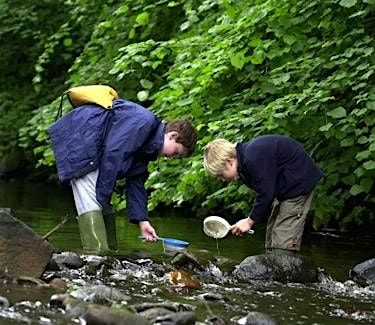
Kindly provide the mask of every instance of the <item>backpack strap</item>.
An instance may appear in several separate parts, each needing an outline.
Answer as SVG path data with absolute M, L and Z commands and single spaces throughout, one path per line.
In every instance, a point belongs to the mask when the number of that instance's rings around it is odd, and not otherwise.
M 55 118 L 55 122 L 56 121 L 60 118 L 62 117 L 62 111 L 64 96 L 68 94 L 66 92 L 62 94 L 60 100 L 60 104 L 58 109 L 57 114 Z

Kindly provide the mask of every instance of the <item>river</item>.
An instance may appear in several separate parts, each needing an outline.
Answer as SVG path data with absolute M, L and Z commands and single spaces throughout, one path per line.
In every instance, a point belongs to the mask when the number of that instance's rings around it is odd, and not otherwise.
M 354 286 L 349 280 L 348 272 L 355 265 L 373 257 L 374 239 L 372 235 L 341 233 L 335 231 L 327 230 L 318 232 L 311 231 L 305 234 L 301 254 L 313 260 L 315 264 L 326 271 L 331 276 L 327 283 L 312 286 L 275 284 L 265 286 L 240 284 L 231 286 L 226 285 L 222 288 L 230 298 L 233 307 L 231 311 L 223 314 L 223 318 L 239 315 L 245 310 L 257 309 L 270 315 L 280 324 L 350 324 L 375 322 L 375 289 L 361 288 Z M 39 235 L 44 235 L 66 216 L 70 217 L 69 221 L 48 239 L 57 251 L 80 251 L 81 245 L 74 209 L 74 204 L 69 188 L 37 183 L 9 182 L 1 181 L 0 186 L 0 207 L 11 208 L 13 215 L 35 230 Z M 202 221 L 205 216 L 196 216 L 186 217 L 186 210 L 183 217 L 177 212 L 169 211 L 163 215 L 159 212 L 151 215 L 153 226 L 157 229 L 159 236 L 176 238 L 190 242 L 189 249 L 196 250 L 206 249 L 217 255 L 217 241 L 204 235 L 202 228 Z M 264 225 L 259 225 L 254 235 L 237 238 L 230 235 L 219 241 L 220 255 L 239 262 L 247 256 L 264 253 Z M 130 224 L 124 216 L 118 214 L 116 218 L 120 252 L 124 255 L 139 252 L 147 252 L 152 258 L 163 255 L 162 243 L 144 243 L 138 238 L 139 232 L 138 226 Z M 244 288 L 248 295 L 243 295 Z

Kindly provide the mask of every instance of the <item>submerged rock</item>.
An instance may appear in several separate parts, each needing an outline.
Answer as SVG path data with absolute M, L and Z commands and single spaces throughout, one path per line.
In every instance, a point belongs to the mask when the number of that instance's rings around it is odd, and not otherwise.
M 239 319 L 237 323 L 243 325 L 276 325 L 276 323 L 271 317 L 266 314 L 259 312 L 249 312 L 247 316 L 243 318 Z
M 163 307 L 156 307 L 154 308 L 146 309 L 146 310 L 139 312 L 139 315 L 147 319 L 151 322 L 154 323 L 157 318 L 160 317 L 166 316 L 170 314 L 172 314 L 175 312 Z
M 84 321 L 84 324 L 116 325 L 124 325 L 128 324 L 141 325 L 146 325 L 151 324 L 146 318 L 134 313 L 134 309 L 126 307 L 121 307 L 117 306 L 115 310 L 109 307 L 85 302 L 83 302 L 67 294 L 60 294 L 51 296 L 50 305 L 51 307 L 65 309 L 66 313 L 65 312 L 66 317 L 71 321 L 78 318 Z
M 196 317 L 194 312 L 177 312 L 179 313 L 174 313 L 163 316 L 158 317 L 155 319 L 153 324 L 168 325 L 194 325 L 196 322 Z
M 210 317 L 209 317 L 205 320 L 204 324 L 213 325 L 225 325 L 226 323 L 226 321 L 220 317 L 215 315 L 210 315 Z
M 4 309 L 9 307 L 10 305 L 10 304 L 7 298 L 2 296 L 0 296 L 0 308 L 4 308 Z
M 173 303 L 157 303 L 153 304 L 143 303 L 145 304 L 131 305 L 132 308 L 137 311 L 138 315 L 142 316 L 148 320 L 153 324 L 176 325 L 184 325 L 195 324 L 196 320 L 196 316 L 192 309 L 194 309 L 190 306 Z
M 197 278 L 190 274 L 186 271 L 182 269 L 178 269 L 173 271 L 168 274 L 168 279 L 169 283 L 177 287 L 181 288 L 194 289 L 198 289 L 201 287 L 200 282 Z
M 65 292 L 69 289 L 68 288 L 66 281 L 60 278 L 53 278 L 49 283 L 50 286 L 54 288 L 58 289 L 64 292 Z
M 223 301 L 228 299 L 222 295 L 223 294 L 211 292 L 207 292 L 202 294 L 201 294 L 197 297 L 201 300 L 210 301 Z
M 123 301 L 129 301 L 131 298 L 115 288 L 103 285 L 95 285 L 93 286 L 89 286 L 83 287 L 71 292 L 71 296 L 78 299 L 88 302 L 98 303 L 103 304 L 110 304 L 114 301 L 120 302 Z
M 84 266 L 84 262 L 82 258 L 76 253 L 72 252 L 62 252 L 58 254 L 53 254 L 51 263 L 54 262 L 61 268 L 65 267 L 71 269 L 78 269 Z
M 225 272 L 232 272 L 236 266 L 236 262 L 233 260 L 225 257 L 219 256 L 215 256 L 210 252 L 206 250 L 195 250 L 193 251 L 186 251 L 179 253 L 171 260 L 171 264 L 177 267 L 194 270 L 198 272 L 204 271 L 212 265 L 215 265 Z
M 29 227 L 11 215 L 9 209 L 4 209 L 0 208 L 0 272 L 14 277 L 27 276 L 37 278 L 41 277 L 52 256 L 53 250 L 52 246 L 44 239 L 38 235 Z
M 157 308 L 162 308 L 175 312 L 192 311 L 193 307 L 189 305 L 171 302 L 165 302 L 163 303 L 145 303 L 132 305 L 132 309 L 133 308 L 139 313 L 140 313 L 147 310 Z
M 310 283 L 318 281 L 318 271 L 311 261 L 304 257 L 300 256 L 296 256 L 272 254 L 265 254 L 261 255 L 250 256 L 246 258 L 238 265 L 233 273 L 234 276 L 241 280 L 254 281 L 276 281 L 284 283 L 292 282 L 301 283 Z
M 189 269 L 193 269 L 204 270 L 204 268 L 201 263 L 198 259 L 193 253 L 189 251 L 185 251 L 177 254 L 174 257 L 171 261 L 171 264 L 177 267 L 183 267 Z
M 90 306 L 87 310 L 81 317 L 82 319 L 86 321 L 86 324 L 116 325 L 124 325 L 128 324 L 137 325 L 152 325 L 148 320 L 141 316 L 136 314 L 127 313 L 120 310 L 113 310 L 107 307 L 103 306 Z
M 373 258 L 361 263 L 356 265 L 349 273 L 350 277 L 357 283 L 363 286 L 372 285 L 370 284 L 375 284 L 375 258 Z

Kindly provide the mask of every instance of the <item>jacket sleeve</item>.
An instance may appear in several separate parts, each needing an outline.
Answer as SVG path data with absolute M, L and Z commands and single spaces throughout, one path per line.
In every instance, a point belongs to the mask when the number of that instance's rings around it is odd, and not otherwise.
M 250 215 L 251 219 L 257 222 L 268 216 L 270 212 L 270 208 L 275 195 L 276 179 L 276 172 L 277 174 L 276 164 L 274 159 L 262 159 L 256 161 L 256 164 L 252 164 L 251 168 L 253 177 L 252 186 L 256 193 L 256 197 L 254 201 Z
M 145 221 L 149 220 L 148 215 L 147 207 L 148 197 L 145 187 L 145 183 L 148 177 L 147 170 L 137 175 L 127 177 L 124 189 L 127 205 L 127 214 L 130 222 L 134 223 L 138 223 L 141 221 Z M 138 162 L 137 165 L 143 164 L 142 162 Z M 146 168 L 146 166 L 143 167 Z
M 99 167 L 99 173 L 96 186 L 96 196 L 99 203 L 104 206 L 110 203 L 112 193 L 116 183 L 117 178 L 127 173 L 133 162 L 134 154 L 143 144 L 149 135 L 151 128 L 152 121 L 148 119 L 142 119 L 136 114 L 120 114 L 114 115 L 106 137 L 105 144 Z

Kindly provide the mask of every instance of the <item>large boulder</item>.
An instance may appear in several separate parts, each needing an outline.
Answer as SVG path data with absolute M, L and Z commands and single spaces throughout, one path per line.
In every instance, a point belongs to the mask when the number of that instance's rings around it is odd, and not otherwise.
M 354 281 L 363 286 L 370 285 L 375 283 L 375 258 L 373 258 L 356 265 L 349 273 L 350 276 Z
M 250 256 L 244 259 L 236 268 L 233 272 L 234 276 L 241 280 L 252 281 L 276 281 L 284 283 L 292 282 L 299 283 L 310 283 L 318 281 L 318 270 L 311 261 L 304 257 L 296 255 L 262 254 L 264 255 L 260 255 Z
M 26 225 L 12 216 L 9 209 L 0 208 L 0 274 L 5 274 L 12 277 L 28 276 L 29 277 L 40 278 L 44 271 L 52 256 L 53 250 L 52 246 L 46 240 L 42 238 Z

